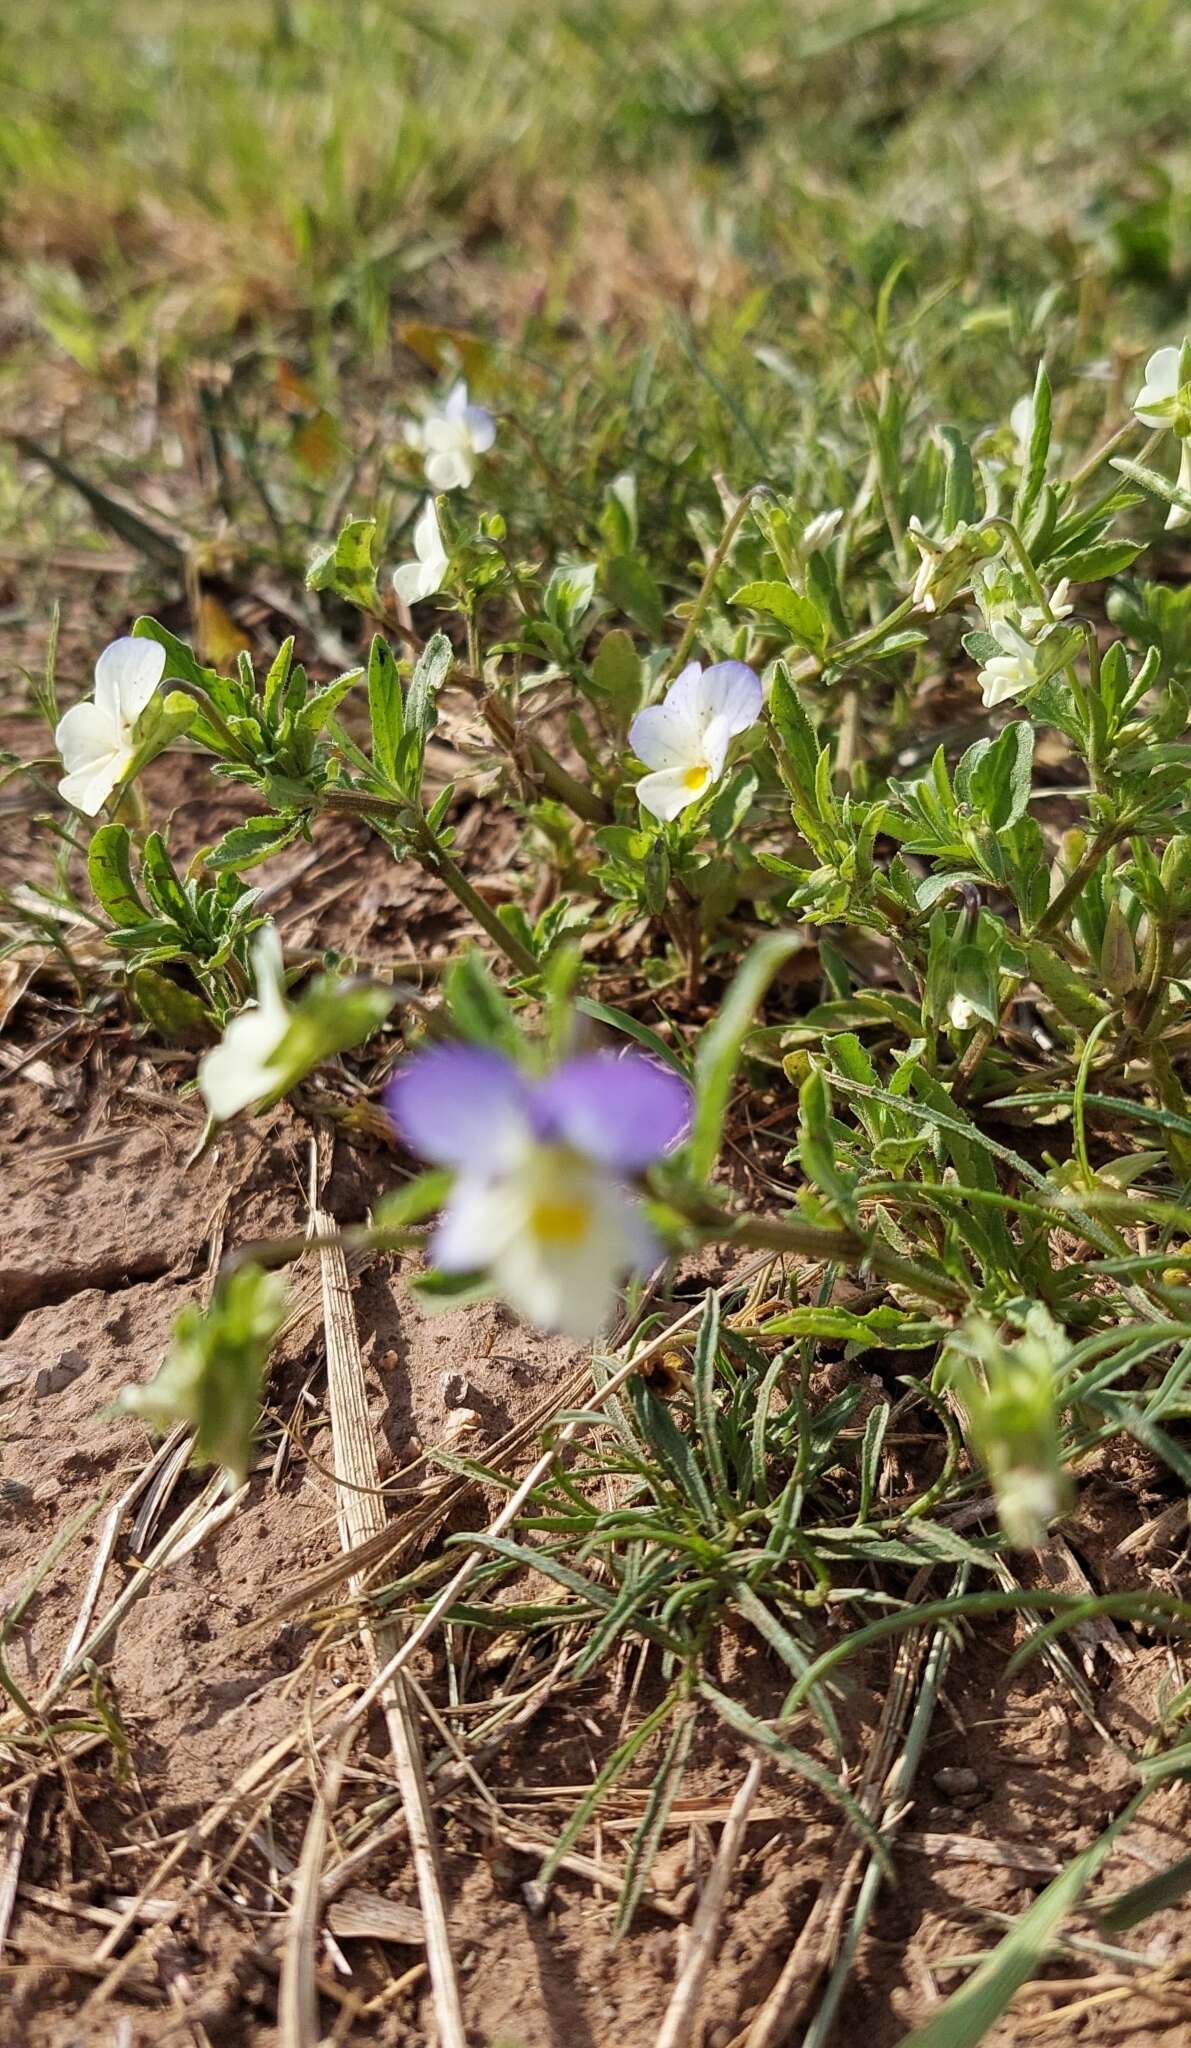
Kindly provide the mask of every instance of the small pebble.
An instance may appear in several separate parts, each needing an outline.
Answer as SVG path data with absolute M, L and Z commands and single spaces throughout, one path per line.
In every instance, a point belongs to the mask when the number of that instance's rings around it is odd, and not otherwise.
M 980 1781 L 976 1772 L 968 1766 L 942 1767 L 933 1774 L 932 1781 L 936 1789 L 949 1798 L 974 1793 L 980 1790 Z
M 63 1390 L 88 1369 L 89 1361 L 76 1349 L 68 1349 L 60 1353 L 56 1363 L 52 1366 L 42 1368 L 37 1374 L 34 1383 L 35 1394 L 40 1398 Z
M 459 1409 L 468 1405 L 469 1385 L 465 1375 L 457 1370 L 444 1372 L 440 1377 L 440 1387 L 444 1406 L 449 1409 Z

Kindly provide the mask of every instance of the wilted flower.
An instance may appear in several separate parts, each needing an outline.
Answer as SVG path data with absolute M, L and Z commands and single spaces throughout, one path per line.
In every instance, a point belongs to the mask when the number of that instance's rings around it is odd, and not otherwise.
M 1027 605 L 1021 610 L 1018 623 L 1022 632 L 1027 638 L 1034 639 L 1049 625 L 1071 615 L 1074 606 L 1067 601 L 1070 587 L 1069 579 L 1063 577 L 1049 594 L 1045 611 L 1040 605 Z
M 441 590 L 445 578 L 449 558 L 443 546 L 434 498 L 428 498 L 414 526 L 413 541 L 416 560 L 401 565 L 392 572 L 392 583 L 397 596 L 409 606 Z
M 95 817 L 126 776 L 136 756 L 135 730 L 139 719 L 160 684 L 166 665 L 165 649 L 155 640 L 123 637 L 105 648 L 96 662 L 94 698 L 68 709 L 55 730 L 54 741 L 67 771 L 58 784 L 59 794 L 88 817 Z
M 1002 541 L 995 529 L 975 527 L 962 520 L 946 535 L 937 539 L 928 535 L 915 514 L 908 521 L 907 535 L 919 552 L 920 562 L 911 594 L 913 604 L 929 613 L 942 612 L 971 581 L 976 564 L 999 550 Z
M 832 538 L 843 517 L 843 509 L 835 508 L 812 518 L 803 529 L 799 541 L 799 554 L 804 558 L 826 546 Z
M 704 670 L 698 662 L 689 663 L 671 686 L 663 702 L 645 708 L 633 719 L 628 738 L 637 756 L 651 771 L 637 783 L 637 795 L 644 809 L 659 820 L 669 820 L 700 799 L 723 772 L 731 739 L 751 727 L 760 715 L 763 700 L 761 681 L 750 667 L 738 661 L 724 661 Z
M 991 636 L 1004 651 L 985 663 L 980 669 L 978 677 L 985 706 L 989 709 L 1023 694 L 1034 687 L 1040 679 L 1035 645 L 1021 630 L 1007 619 L 998 619 L 991 624 Z
M 267 923 L 259 928 L 252 950 L 252 963 L 257 992 L 256 1004 L 243 1010 L 229 1022 L 220 1044 L 204 1054 L 198 1069 L 198 1085 L 210 1114 L 222 1123 L 240 1110 L 274 1092 L 283 1076 L 271 1065 L 289 1028 L 291 1012 L 284 993 L 282 948 L 275 925 Z
M 492 414 L 487 409 L 470 403 L 466 384 L 462 379 L 455 384 L 440 407 L 428 409 L 420 421 L 407 422 L 403 431 L 408 445 L 423 455 L 425 474 L 434 491 L 445 491 L 471 484 L 478 457 L 494 445 L 496 429 Z
M 627 1272 L 646 1270 L 659 1256 L 656 1242 L 627 1182 L 682 1139 L 690 1119 L 690 1090 L 681 1078 L 640 1055 L 599 1052 L 574 1057 L 536 1081 L 495 1050 L 455 1044 L 417 1054 L 393 1079 L 386 1100 L 398 1132 L 410 1149 L 433 1163 L 455 1169 L 454 1184 L 429 1252 L 444 1273 L 485 1272 L 498 1292 L 532 1324 L 585 1339 L 595 1336 L 613 1304 L 618 1282 Z

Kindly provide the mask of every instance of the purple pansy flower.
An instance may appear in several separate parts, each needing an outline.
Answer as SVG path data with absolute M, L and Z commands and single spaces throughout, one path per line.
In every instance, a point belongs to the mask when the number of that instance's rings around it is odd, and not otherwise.
M 639 711 L 630 728 L 628 739 L 639 759 L 651 770 L 637 784 L 637 796 L 645 811 L 666 822 L 700 799 L 723 772 L 731 739 L 751 727 L 762 713 L 763 687 L 755 671 L 740 661 L 724 661 L 704 670 L 698 662 L 688 664 L 673 683 L 663 701 Z
M 612 1306 L 621 1277 L 654 1264 L 659 1249 L 627 1182 L 679 1142 L 689 1127 L 692 1094 L 681 1077 L 640 1054 L 589 1053 L 567 1060 L 544 1078 L 534 1079 L 497 1051 L 461 1044 L 431 1048 L 415 1056 L 391 1081 L 385 1100 L 398 1133 L 410 1149 L 433 1163 L 455 1169 L 455 1181 L 431 1247 L 431 1259 L 444 1272 L 486 1271 L 503 1297 L 536 1327 L 594 1338 Z

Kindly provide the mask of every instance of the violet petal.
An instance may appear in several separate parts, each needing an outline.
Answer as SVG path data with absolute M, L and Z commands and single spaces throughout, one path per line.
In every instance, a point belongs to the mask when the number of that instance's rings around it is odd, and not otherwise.
M 692 1100 L 690 1087 L 680 1076 L 638 1053 L 618 1056 L 608 1050 L 579 1056 L 564 1063 L 533 1090 L 531 1114 L 538 1137 L 566 1142 L 590 1157 L 622 1172 L 636 1173 L 671 1149 L 689 1130 Z
M 385 1092 L 385 1106 L 398 1134 L 409 1149 L 437 1165 L 466 1166 L 480 1174 L 502 1166 L 524 1140 L 528 1129 L 528 1097 L 526 1084 L 519 1070 L 505 1056 L 479 1046 L 456 1044 L 433 1047 L 416 1055 L 394 1075 Z

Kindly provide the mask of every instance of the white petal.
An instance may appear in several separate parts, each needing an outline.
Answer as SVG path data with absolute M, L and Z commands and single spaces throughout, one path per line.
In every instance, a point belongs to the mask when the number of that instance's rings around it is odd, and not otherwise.
M 715 664 L 701 674 L 694 694 L 702 733 L 706 735 L 714 724 L 723 723 L 728 738 L 745 731 L 755 723 L 760 714 L 762 698 L 758 676 L 743 663 L 728 661 Z
M 132 756 L 130 748 L 122 747 L 100 757 L 94 757 L 84 766 L 60 779 L 57 789 L 62 798 L 88 817 L 95 817 L 118 786 L 131 763 Z
M 450 421 L 459 421 L 464 418 L 469 402 L 467 385 L 465 379 L 459 379 L 450 389 L 443 404 L 442 416 Z
M 489 1269 L 509 1241 L 510 1204 L 501 1184 L 460 1175 L 455 1183 L 430 1246 L 430 1261 L 445 1273 L 459 1273 Z
M 222 1042 L 204 1055 L 198 1066 L 198 1084 L 209 1111 L 220 1123 L 228 1120 L 240 1110 L 268 1095 L 279 1079 L 275 1069 L 269 1067 L 270 1056 L 277 1050 L 280 1036 L 276 1017 L 260 1006 L 239 1013 L 226 1028 Z
M 274 1025 L 284 1027 L 288 1020 L 288 1006 L 285 995 L 283 951 L 276 925 L 271 921 L 267 921 L 257 930 L 251 951 L 251 958 L 260 1014 L 270 1019 Z
M 636 792 L 642 807 L 659 820 L 668 821 L 702 797 L 713 778 L 709 777 L 694 788 L 688 780 L 689 770 L 683 767 L 668 767 L 643 776 L 636 786 Z
M 662 703 L 649 706 L 637 714 L 630 727 L 629 739 L 634 751 L 647 767 L 659 769 L 697 765 L 702 759 L 703 726 L 698 688 L 702 672 L 700 663 L 688 665 L 672 685 Z
M 440 559 L 445 559 L 435 503 L 432 498 L 427 498 L 415 524 L 413 533 L 414 549 L 419 561 L 429 564 Z
M 475 454 L 486 453 L 494 444 L 496 436 L 496 425 L 492 414 L 485 408 L 474 405 L 467 405 L 463 417 L 469 444 Z
M 55 731 L 54 742 L 68 771 L 75 772 L 121 751 L 124 743 L 119 722 L 89 699 L 72 707 L 64 714 Z
M 530 1227 L 515 1231 L 490 1263 L 493 1280 L 507 1300 L 529 1321 L 543 1329 L 561 1331 L 578 1339 L 593 1339 L 614 1306 L 621 1275 L 638 1263 L 643 1244 L 635 1225 L 634 1205 L 622 1188 L 593 1174 L 583 1173 L 581 1191 L 568 1183 L 560 1191 L 563 1198 L 580 1191 L 588 1204 L 587 1227 L 579 1238 L 564 1245 L 543 1243 Z
M 1145 383 L 1154 395 L 1170 398 L 1176 395 L 1179 388 L 1179 368 L 1181 351 L 1177 346 L 1169 345 L 1153 353 L 1146 363 Z
M 437 492 L 468 487 L 474 474 L 474 464 L 469 455 L 459 449 L 435 451 L 427 455 L 424 466 L 427 479 Z
M 113 642 L 100 654 L 95 667 L 95 702 L 98 707 L 130 729 L 160 684 L 166 665 L 166 651 L 157 641 L 129 636 Z
M 439 588 L 440 580 L 421 561 L 401 565 L 392 572 L 392 583 L 397 596 L 410 607 L 432 594 Z

